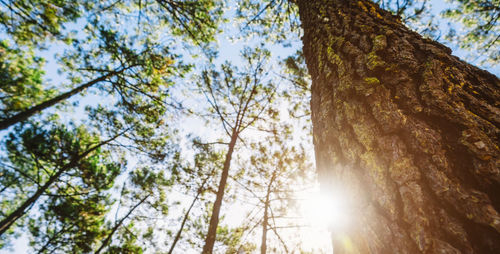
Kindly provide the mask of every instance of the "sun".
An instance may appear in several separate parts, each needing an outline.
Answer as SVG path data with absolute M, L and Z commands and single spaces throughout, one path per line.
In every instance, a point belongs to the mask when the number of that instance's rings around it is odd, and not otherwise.
M 330 230 L 339 231 L 347 230 L 352 219 L 349 204 L 350 203 L 346 195 L 341 191 L 334 191 L 326 192 L 316 191 L 307 194 L 301 205 L 301 209 L 304 217 L 311 225 L 313 227 L 325 227 Z

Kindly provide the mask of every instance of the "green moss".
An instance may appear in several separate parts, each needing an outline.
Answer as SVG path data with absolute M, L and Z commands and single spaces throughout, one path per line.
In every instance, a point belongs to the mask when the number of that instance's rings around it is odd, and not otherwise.
M 362 24 L 360 25 L 359 26 L 362 32 L 364 32 L 370 34 L 374 32 L 374 30 L 372 26 L 369 26 L 367 25 Z
M 331 43 L 331 45 L 338 49 L 341 48 L 345 40 L 345 38 L 340 36 L 329 36 L 329 39 Z
M 364 5 L 362 1 L 358 1 L 357 3 L 359 7 L 363 9 L 363 11 L 368 12 L 368 8 Z
M 327 53 L 328 59 L 329 61 L 338 65 L 342 63 L 342 61 L 339 56 L 335 53 L 332 47 L 328 47 L 327 49 Z
M 378 79 L 375 77 L 368 77 L 364 79 L 364 80 L 367 85 L 374 86 L 379 85 L 380 83 L 379 79 Z
M 341 59 L 339 55 L 336 54 L 334 49 L 332 47 L 328 47 L 327 50 L 327 58 L 329 62 L 334 64 L 337 65 L 338 70 L 337 68 L 338 75 L 342 77 L 345 73 L 345 68 Z
M 385 35 L 377 35 L 373 40 L 373 51 L 376 51 L 385 49 L 387 46 L 387 39 Z
M 323 61 L 322 54 L 323 50 L 322 45 L 321 43 L 316 42 L 317 46 L 318 44 L 317 48 L 316 53 L 317 51 L 317 55 L 316 59 L 318 59 L 318 69 L 321 70 L 322 70 L 324 64 Z
M 373 70 L 377 68 L 378 67 L 382 67 L 387 65 L 386 62 L 381 59 L 376 53 L 377 51 L 385 49 L 387 46 L 387 40 L 385 35 L 378 35 L 374 37 L 372 50 L 367 56 L 367 67 L 369 70 Z
M 382 67 L 386 65 L 386 63 L 373 51 L 367 55 L 367 67 L 369 70 L 373 70 L 377 68 L 378 67 Z

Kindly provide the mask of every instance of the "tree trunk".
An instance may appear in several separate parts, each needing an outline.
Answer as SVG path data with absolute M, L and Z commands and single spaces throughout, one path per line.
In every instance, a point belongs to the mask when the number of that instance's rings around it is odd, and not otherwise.
M 261 254 L 266 254 L 267 252 L 267 234 L 269 222 L 270 202 L 270 195 L 272 190 L 272 186 L 276 178 L 278 169 L 276 169 L 273 173 L 269 182 L 267 186 L 266 195 L 264 203 L 264 213 L 262 225 L 262 229 L 261 250 Z M 285 248 L 286 250 L 286 245 Z
M 128 217 L 132 214 L 134 210 L 144 203 L 151 195 L 152 194 L 149 194 L 144 197 L 128 211 L 126 215 L 121 218 L 115 225 L 102 243 L 100 247 L 94 252 L 94 254 L 98 254 L 102 252 L 106 246 L 107 248 L 111 242 L 113 236 L 117 231 L 123 224 Z
M 261 254 L 266 254 L 267 248 L 267 237 L 268 225 L 269 215 L 268 215 L 270 192 L 270 186 L 272 185 L 269 185 L 267 191 L 265 199 L 264 208 L 264 213 L 262 225 L 262 230 L 261 249 Z
M 304 33 L 303 48 L 308 68 L 312 78 L 312 98 L 311 102 L 314 140 L 317 167 L 322 189 L 338 188 L 340 184 L 349 191 L 351 213 L 354 217 L 347 228 L 333 228 L 334 253 L 500 253 L 500 149 L 500 80 L 495 76 L 466 63 L 451 55 L 451 50 L 440 44 L 424 38 L 405 27 L 399 19 L 367 0 L 354 1 L 340 0 L 297 0 Z
M 209 177 L 207 177 L 203 182 L 200 187 L 199 187 L 196 195 L 185 214 L 182 221 L 180 226 L 175 236 L 170 248 L 168 252 L 168 254 L 172 254 L 174 249 L 175 249 L 177 243 L 180 239 L 183 230 L 186 223 L 189 218 L 190 213 L 192 209 L 198 200 L 200 196 L 203 192 L 205 187 L 205 185 L 209 179 Z
M 124 71 L 127 68 L 123 68 L 123 69 L 116 71 L 111 72 L 88 82 L 80 85 L 69 91 L 41 103 L 16 114 L 0 121 L 0 130 L 5 129 L 13 125 L 23 121 L 36 114 L 67 99 L 100 82 L 104 81 L 108 78 Z
M 231 140 L 228 146 L 228 151 L 226 155 L 223 167 L 221 178 L 219 184 L 215 202 L 214 203 L 210 220 L 209 229 L 206 237 L 205 244 L 203 248 L 203 254 L 212 254 L 216 238 L 216 231 L 218 226 L 220 210 L 222 203 L 226 184 L 229 173 L 230 165 L 235 145 L 239 134 L 235 127 L 231 135 Z

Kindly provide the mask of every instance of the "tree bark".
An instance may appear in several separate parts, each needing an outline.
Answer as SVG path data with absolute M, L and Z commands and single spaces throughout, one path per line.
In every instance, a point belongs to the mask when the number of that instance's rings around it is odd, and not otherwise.
M 210 220 L 209 229 L 206 238 L 202 253 L 205 254 L 212 254 L 216 238 L 216 233 L 218 225 L 219 219 L 220 209 L 222 204 L 225 188 L 229 174 L 230 165 L 235 145 L 238 138 L 239 133 L 236 128 L 233 128 L 233 131 L 231 135 L 231 140 L 228 146 L 228 151 L 226 155 L 223 167 L 221 178 L 219 184 L 215 202 L 214 203 Z
M 307 65 L 312 78 L 312 97 L 311 101 L 314 143 L 318 173 L 323 191 L 341 186 L 348 190 L 352 220 L 347 228 L 336 228 L 332 224 L 334 253 L 500 253 L 500 128 L 500 81 L 496 76 L 466 63 L 451 55 L 449 48 L 421 36 L 405 27 L 397 17 L 381 9 L 370 1 L 324 0 L 297 0 L 304 33 L 303 48 Z

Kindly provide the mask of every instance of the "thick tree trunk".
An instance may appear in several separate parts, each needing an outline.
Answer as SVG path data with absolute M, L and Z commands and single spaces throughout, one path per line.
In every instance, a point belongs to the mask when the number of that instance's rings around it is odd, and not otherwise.
M 205 254 L 212 254 L 216 238 L 216 234 L 219 221 L 219 216 L 225 190 L 225 188 L 229 174 L 230 165 L 234 148 L 236 144 L 239 134 L 237 130 L 233 129 L 231 136 L 231 140 L 228 146 L 228 151 L 226 155 L 220 180 L 216 196 L 216 200 L 213 206 L 209 227 L 205 242 L 202 253 Z
M 398 19 L 369 1 L 297 0 L 304 33 L 303 42 L 307 65 L 312 78 L 312 117 L 317 166 L 322 188 L 327 189 L 344 182 L 351 199 L 350 208 L 355 216 L 347 228 L 337 229 L 332 225 L 335 253 L 500 253 L 500 127 L 500 81 L 496 76 L 468 64 L 451 55 L 450 49 L 422 37 L 406 28 Z

